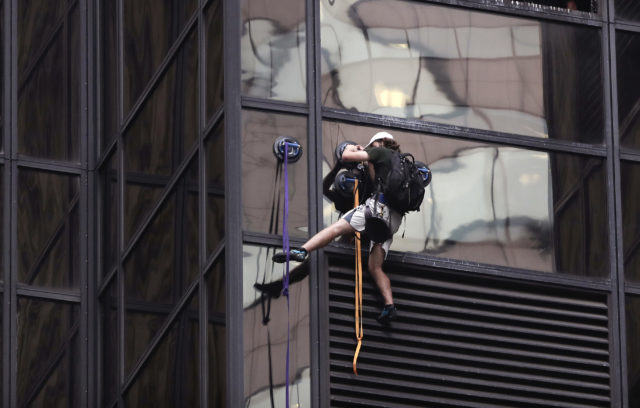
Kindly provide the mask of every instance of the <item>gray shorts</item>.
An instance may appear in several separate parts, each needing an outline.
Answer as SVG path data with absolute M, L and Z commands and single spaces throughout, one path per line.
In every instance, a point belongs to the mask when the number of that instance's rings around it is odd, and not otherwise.
M 387 224 L 392 236 L 381 244 L 386 257 L 393 239 L 393 235 L 398 231 L 402 220 L 402 215 L 379 201 L 377 203 L 378 209 L 377 207 L 378 212 L 382 214 L 382 218 Z M 346 213 L 342 218 L 348 222 L 356 231 L 361 232 L 365 231 L 365 212 L 368 208 L 373 214 L 376 202 L 374 198 L 369 198 L 362 204 Z M 371 240 L 370 251 L 376 243 Z

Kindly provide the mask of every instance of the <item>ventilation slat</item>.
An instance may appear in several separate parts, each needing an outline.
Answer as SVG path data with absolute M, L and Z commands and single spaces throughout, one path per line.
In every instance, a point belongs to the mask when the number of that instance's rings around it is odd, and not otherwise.
M 507 407 L 530 408 L 565 407 L 608 407 L 610 403 L 610 385 L 608 300 L 606 294 L 481 277 L 477 275 L 413 269 L 404 264 L 385 267 L 391 280 L 400 317 L 389 327 L 380 326 L 374 319 L 379 312 L 380 300 L 376 287 L 365 273 L 363 308 L 364 339 L 358 362 L 358 377 L 352 373 L 352 360 L 355 347 L 354 320 L 354 290 L 352 261 L 343 262 L 332 258 L 329 263 L 329 337 L 331 402 L 336 406 L 407 407 Z

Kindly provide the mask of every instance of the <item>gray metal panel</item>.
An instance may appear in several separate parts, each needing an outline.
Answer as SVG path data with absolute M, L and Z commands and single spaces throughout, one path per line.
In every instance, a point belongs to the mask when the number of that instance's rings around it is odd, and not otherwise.
M 377 290 L 366 273 L 364 287 L 364 339 L 358 362 L 358 377 L 351 370 L 354 350 L 353 258 L 329 258 L 331 406 L 482 407 L 516 406 L 521 407 L 606 407 L 611 406 L 608 299 L 606 293 L 556 288 L 464 274 L 449 273 L 413 266 L 387 263 L 385 268 L 389 273 L 400 318 L 388 328 L 375 322 L 380 302 Z

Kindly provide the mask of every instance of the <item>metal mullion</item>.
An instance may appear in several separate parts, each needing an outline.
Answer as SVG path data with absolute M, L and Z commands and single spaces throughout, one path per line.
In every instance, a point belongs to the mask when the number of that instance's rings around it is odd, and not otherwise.
M 310 109 L 307 103 L 299 103 L 259 98 L 242 96 L 241 101 L 243 108 L 250 108 L 275 111 L 289 114 L 294 113 L 294 114 L 307 115 Z
M 203 269 L 203 275 L 205 279 L 208 275 L 209 272 L 213 265 L 218 259 L 219 255 L 223 253 L 225 249 L 225 239 L 222 239 L 215 250 L 213 251 L 212 255 L 208 257 L 205 263 L 205 265 Z
M 11 250 L 13 223 L 12 216 L 13 212 L 12 195 L 12 164 L 10 160 L 12 133 L 12 113 L 14 106 L 12 99 L 14 85 L 12 71 L 13 66 L 12 49 L 14 40 L 12 22 L 14 23 L 12 9 L 13 1 L 5 1 L 2 7 L 2 70 L 3 74 L 2 93 L 2 149 L 7 160 L 3 162 L 2 182 L 3 202 L 2 223 L 3 227 L 2 232 L 3 236 L 2 245 L 2 277 L 3 281 L 2 300 L 2 351 L 4 356 L 2 366 L 2 406 L 7 407 L 11 406 L 11 390 L 14 377 L 12 369 L 13 365 L 13 353 L 15 342 L 12 334 L 15 327 L 13 310 L 14 300 L 13 293 Z
M 208 324 L 207 320 L 208 298 L 206 280 L 204 276 L 207 256 L 206 217 L 207 194 L 206 187 L 206 151 L 204 145 L 204 140 L 207 134 L 205 125 L 206 119 L 206 53 L 207 47 L 204 14 L 204 0 L 200 0 L 198 12 L 198 91 L 198 138 L 199 150 L 198 161 L 199 165 L 198 170 L 198 234 L 199 238 L 198 245 L 198 275 L 199 279 L 198 294 L 200 300 L 198 305 L 199 353 L 199 378 L 200 382 L 199 393 L 200 407 L 208 407 L 208 361 L 210 357 L 208 353 Z M 221 109 L 216 113 L 221 115 Z M 220 117 L 215 114 L 215 118 Z
M 3 390 L 5 406 L 10 407 L 17 406 L 17 351 L 18 347 L 17 336 L 17 298 L 15 282 L 17 267 L 17 224 L 16 220 L 17 212 L 17 165 L 12 160 L 9 167 L 10 181 L 8 188 L 4 190 L 9 192 L 10 203 L 9 230 L 4 236 L 9 236 L 10 254 L 8 262 L 10 266 L 5 273 L 6 278 L 5 285 L 5 301 L 10 304 L 4 308 L 8 311 L 8 332 L 3 334 L 3 340 L 8 338 L 8 341 L 3 341 L 9 352 L 4 356 L 8 356 L 4 371 L 7 376 L 5 383 L 9 386 Z M 6 122 L 5 128 L 10 131 L 4 135 L 9 137 L 9 153 L 6 157 L 15 158 L 15 150 L 17 150 L 17 107 L 18 83 L 17 60 L 18 53 L 17 46 L 18 37 L 17 22 L 17 0 L 13 0 L 5 3 L 9 3 L 9 12 L 5 21 L 9 20 L 8 29 L 10 33 L 6 39 L 6 44 L 10 44 L 9 50 L 5 51 L 5 55 L 10 55 L 5 65 L 10 67 L 4 78 L 9 78 L 9 85 L 5 90 L 9 94 L 5 97 L 5 101 L 8 105 L 4 112 L 9 112 L 8 116 L 4 118 Z
M 117 267 L 113 267 L 113 268 L 107 275 L 103 277 L 103 281 L 99 285 L 97 289 L 97 298 L 103 297 L 102 296 L 117 275 L 118 268 Z
M 622 160 L 634 162 L 640 162 L 640 152 L 632 152 L 618 146 L 619 158 Z
M 626 294 L 636 295 L 640 295 L 640 284 L 636 283 L 628 282 L 625 287 L 625 290 Z
M 541 10 L 542 5 L 530 5 L 524 4 L 520 6 L 493 4 L 481 0 L 477 1 L 471 0 L 466 1 L 462 0 L 430 0 L 430 3 L 436 3 L 445 6 L 452 6 L 460 8 L 489 12 L 493 14 L 500 14 L 510 16 L 515 16 L 528 17 L 539 20 L 544 20 L 556 22 L 578 24 L 592 26 L 602 26 L 602 22 L 603 16 L 597 13 L 582 12 L 578 11 L 581 15 L 574 14 L 577 12 L 573 12 L 558 10 Z
M 143 90 L 141 94 L 130 108 L 126 117 L 123 117 L 124 121 L 121 126 L 120 134 L 124 134 L 134 121 L 136 117 L 140 112 L 145 103 L 161 80 L 168 69 L 192 30 L 197 20 L 197 14 L 194 14 L 188 21 L 180 34 L 168 51 L 164 59 Z
M 615 25 L 616 30 L 633 32 L 636 33 L 640 33 L 640 25 L 635 25 L 627 23 L 621 22 L 616 22 Z
M 142 355 L 138 359 L 134 366 L 131 369 L 129 375 L 126 376 L 121 389 L 121 394 L 124 394 L 133 383 L 135 381 L 138 374 L 168 332 L 172 325 L 177 319 L 184 308 L 188 307 L 189 301 L 199 285 L 198 281 L 194 280 L 189 286 L 178 302 L 176 304 L 167 318 L 153 338 Z
M 117 149 L 118 137 L 115 137 L 109 144 L 102 152 L 100 157 L 95 164 L 94 167 L 90 167 L 90 171 L 98 171 L 104 166 L 106 162 L 112 158 L 112 156 Z M 96 136 L 100 133 L 96 132 Z M 99 111 L 97 108 L 96 110 L 98 113 Z M 100 98 L 96 99 L 99 100 Z
M 278 235 L 262 233 L 255 232 L 243 231 L 243 242 L 263 246 L 269 246 L 282 247 L 282 236 Z M 290 238 L 290 242 L 292 246 L 300 246 L 306 242 L 307 238 Z
M 480 142 L 484 142 L 551 152 L 570 153 L 606 158 L 608 148 L 604 145 L 594 145 L 550 139 L 535 138 L 528 136 L 461 127 L 422 121 L 417 119 L 410 120 L 373 114 L 351 112 L 330 108 L 323 108 L 323 117 L 330 120 L 359 125 L 383 127 L 406 131 L 425 133 L 435 136 L 440 136 Z
M 118 132 L 115 138 L 116 142 L 117 184 L 117 220 L 116 235 L 117 249 L 116 274 L 117 324 L 117 352 L 116 399 L 116 406 L 125 406 L 122 397 L 122 386 L 125 376 L 125 362 L 124 357 L 125 343 L 125 311 L 123 265 L 122 254 L 124 247 L 124 150 L 122 132 Z M 123 104 L 124 86 L 124 39 L 123 18 L 124 0 L 117 0 L 116 11 L 117 63 L 118 70 L 116 104 L 118 129 L 120 129 L 124 120 Z
M 611 229 L 613 232 L 610 236 L 612 258 L 613 288 L 611 297 L 612 313 L 611 365 L 612 363 L 611 388 L 617 398 L 611 399 L 618 402 L 619 406 L 628 407 L 628 394 L 626 355 L 625 318 L 626 314 L 625 305 L 624 252 L 622 225 L 621 168 L 620 158 L 621 160 L 617 97 L 618 93 L 616 77 L 617 70 L 616 49 L 616 29 L 614 25 L 609 25 L 606 34 L 607 39 L 609 63 L 604 65 L 609 83 L 605 90 L 609 96 L 610 108 L 606 110 L 609 115 L 611 133 L 609 138 L 611 147 L 609 152 L 610 164 L 607 168 L 609 175 L 609 191 L 613 190 L 613 194 L 608 193 L 608 199 L 612 214 L 610 218 L 613 224 Z M 610 16 L 614 16 L 614 10 L 613 1 L 609 5 Z
M 203 133 L 205 138 L 205 139 L 222 118 L 224 115 L 224 109 L 222 105 L 214 114 L 209 122 L 205 124 Z
M 181 177 L 183 176 L 192 160 L 198 151 L 198 145 L 196 144 L 186 155 L 185 159 L 176 170 L 169 180 L 161 195 L 141 224 L 134 233 L 122 251 L 121 256 L 122 261 L 127 258 L 133 249 L 153 220 L 164 204 Z M 124 186 L 121 192 L 124 197 Z M 123 175 L 124 177 L 124 170 L 122 167 Z M 122 203 L 124 209 L 124 199 Z M 125 242 L 123 236 L 123 243 Z

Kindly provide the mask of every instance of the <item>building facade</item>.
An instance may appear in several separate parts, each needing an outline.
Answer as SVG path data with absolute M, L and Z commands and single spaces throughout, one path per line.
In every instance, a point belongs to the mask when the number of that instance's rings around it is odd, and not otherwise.
M 283 407 L 287 386 L 292 407 L 635 407 L 640 405 L 640 87 L 640 5 L 631 0 L 69 0 L 5 0 L 0 3 L 2 57 L 1 200 L 2 406 L 171 407 Z M 364 337 L 354 376 L 354 245 L 348 238 L 334 242 L 301 264 L 292 263 L 289 298 L 281 295 L 283 267 L 270 261 L 286 234 L 296 246 L 341 216 L 323 192 L 331 187 L 337 149 L 345 142 L 366 143 L 376 131 L 390 131 L 403 149 L 430 166 L 433 176 L 420 211 L 406 215 L 385 262 L 400 317 L 388 328 L 374 321 L 382 301 L 366 272 L 363 297 Z M 286 167 L 274 152 L 280 137 L 294 139 L 301 147 L 301 158 Z M 288 208 L 287 231 L 283 234 L 285 199 Z

